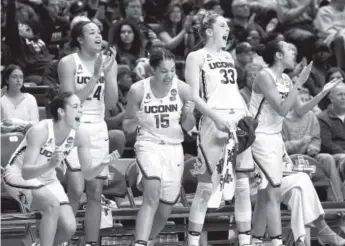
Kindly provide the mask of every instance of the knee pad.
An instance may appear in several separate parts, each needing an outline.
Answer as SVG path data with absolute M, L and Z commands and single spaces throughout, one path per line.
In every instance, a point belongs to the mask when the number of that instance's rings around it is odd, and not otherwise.
M 212 187 L 213 187 L 212 183 L 210 183 L 200 182 L 197 187 L 193 202 L 192 207 L 190 211 L 190 215 L 189 220 L 194 223 L 197 224 L 203 224 L 208 206 L 208 201 L 209 201 L 212 194 Z
M 249 178 L 241 178 L 236 181 L 235 200 L 235 215 L 236 221 L 241 222 L 251 222 L 252 212 L 250 197 L 250 189 Z

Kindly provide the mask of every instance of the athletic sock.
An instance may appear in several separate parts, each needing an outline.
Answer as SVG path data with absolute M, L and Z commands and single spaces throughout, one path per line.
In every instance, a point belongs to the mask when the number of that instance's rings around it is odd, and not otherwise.
M 278 236 L 271 237 L 272 242 L 272 246 L 278 246 L 283 245 L 282 236 L 283 235 L 276 235 Z
M 250 245 L 251 241 L 251 231 L 247 231 L 243 232 L 238 232 L 238 234 L 239 246 L 248 245 Z
M 147 241 L 141 240 L 137 240 L 136 242 L 135 240 L 134 246 L 147 246 Z
M 200 236 L 200 232 L 193 231 L 189 231 L 188 234 L 188 246 L 199 246 Z

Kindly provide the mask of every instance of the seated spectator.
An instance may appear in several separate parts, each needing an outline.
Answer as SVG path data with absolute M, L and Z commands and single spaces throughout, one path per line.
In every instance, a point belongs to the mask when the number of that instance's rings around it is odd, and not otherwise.
M 247 42 L 237 44 L 235 49 L 236 53 L 235 67 L 236 67 L 237 72 L 238 76 L 237 81 L 239 88 L 240 89 L 244 87 L 245 85 L 245 68 L 247 64 L 252 63 L 253 57 L 254 52 L 252 46 Z
M 331 103 L 327 109 L 318 115 L 320 125 L 321 129 L 321 151 L 324 153 L 328 153 L 332 155 L 336 161 L 338 167 L 341 174 L 345 180 L 345 123 L 344 125 L 345 117 L 345 84 L 340 82 L 337 86 L 332 89 L 329 96 Z
M 1 108 L 2 130 L 15 131 L 23 131 L 28 125 L 33 124 L 39 121 L 39 115 L 37 103 L 35 97 L 30 94 L 22 92 L 24 88 L 23 79 L 23 71 L 19 66 L 15 65 L 9 65 L 4 69 L 3 74 L 3 84 L 7 89 L 5 93 L 1 98 L 0 102 Z
M 233 17 L 230 24 L 231 34 L 236 45 L 237 43 L 246 41 L 250 31 L 253 30 L 257 30 L 260 34 L 261 37 L 265 37 L 266 33 L 265 32 L 261 26 L 254 22 L 253 18 L 250 18 L 250 8 L 249 1 L 247 0 L 233 0 L 232 5 L 232 13 Z
M 125 19 L 131 20 L 132 21 L 138 25 L 141 34 L 142 46 L 145 50 L 149 42 L 153 41 L 153 40 L 157 39 L 157 35 L 155 33 L 148 24 L 143 21 L 142 8 L 142 4 L 140 0 L 125 0 L 124 3 Z M 109 34 L 109 38 L 113 36 L 110 30 Z
M 207 10 L 211 10 L 222 16 L 224 15 L 224 11 L 221 5 L 219 0 L 205 0 L 203 6 L 203 8 Z
M 311 0 L 277 0 L 277 15 L 279 22 L 281 30 L 288 41 L 294 43 L 298 48 L 299 59 L 303 57 L 306 57 L 311 60 L 310 44 L 315 38 L 315 33 L 313 25 L 313 21 L 316 15 L 318 8 L 317 1 Z
M 12 53 L 12 57 L 15 63 L 19 65 L 23 70 L 26 76 L 24 80 L 25 81 L 33 82 L 39 85 L 42 81 L 42 74 L 46 65 L 53 60 L 45 44 L 41 38 L 37 35 L 39 31 L 38 27 L 39 23 L 32 22 L 22 23 L 18 22 L 16 15 L 16 9 L 15 7 L 16 1 L 9 1 L 7 6 L 6 35 L 6 43 Z
M 157 31 L 157 35 L 164 43 L 166 48 L 170 49 L 175 55 L 179 59 L 184 59 L 187 53 L 192 50 L 194 43 L 194 34 L 192 26 L 192 16 L 188 16 L 184 18 L 181 5 L 173 1 L 169 6 L 167 15 L 163 23 Z
M 263 66 L 254 63 L 250 63 L 245 66 L 245 83 L 244 87 L 240 90 L 240 92 L 245 101 L 247 105 L 249 105 L 251 97 L 252 90 L 252 86 L 255 78 L 257 74 L 263 67 Z
M 129 20 L 125 19 L 117 22 L 112 26 L 109 35 L 109 41 L 110 45 L 115 45 L 117 52 L 116 61 L 117 59 L 118 64 L 128 65 L 132 69 L 134 68 L 136 61 L 140 58 L 144 56 L 144 51 L 141 44 L 141 37 L 140 32 L 137 25 L 133 22 Z
M 319 41 L 315 43 L 314 50 L 312 57 L 313 61 L 313 66 L 309 77 L 307 81 L 304 86 L 308 89 L 312 97 L 318 94 L 322 89 L 326 83 L 326 73 L 330 66 L 327 61 L 331 55 L 331 51 L 330 50 L 323 42 Z
M 321 8 L 318 12 L 314 22 L 318 35 L 332 50 L 336 58 L 337 66 L 344 70 L 345 70 L 345 2 L 342 0 L 331 0 L 330 4 Z
M 335 161 L 332 156 L 333 155 L 320 153 L 321 146 L 320 127 L 317 119 L 313 112 L 309 111 L 303 116 L 298 115 L 294 107 L 293 107 L 286 117 L 283 122 L 282 134 L 288 155 L 297 154 L 307 155 L 316 159 L 318 164 L 316 173 L 313 177 L 314 182 L 325 178 L 330 181 L 335 192 L 335 196 L 334 200 L 339 201 L 345 200 L 342 191 L 342 185 L 338 170 L 337 170 Z
M 345 72 L 339 68 L 337 67 L 332 67 L 334 68 L 330 68 L 326 73 L 325 79 L 326 83 L 327 83 L 333 80 L 334 79 L 340 79 L 342 78 L 344 82 L 345 80 Z M 330 104 L 331 103 L 329 97 L 325 97 L 324 99 L 320 101 L 319 106 L 320 109 L 322 110 L 326 110 Z

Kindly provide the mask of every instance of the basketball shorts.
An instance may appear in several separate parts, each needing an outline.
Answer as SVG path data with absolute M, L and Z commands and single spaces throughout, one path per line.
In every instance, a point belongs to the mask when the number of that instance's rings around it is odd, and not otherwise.
M 198 150 L 198 162 L 196 166 L 200 168 L 200 172 L 197 172 L 201 175 L 211 177 L 221 160 L 224 156 L 224 149 L 229 137 L 228 133 L 222 132 L 218 130 L 212 120 L 206 117 L 202 117 L 199 127 Z M 237 156 L 235 171 L 238 172 L 250 172 L 254 170 L 254 163 L 252 157 L 251 148 L 249 148 Z M 218 112 L 225 117 L 230 120 L 236 120 L 237 122 L 246 115 L 246 111 L 222 111 Z
M 181 185 L 181 181 L 184 170 L 184 158 L 182 144 L 175 145 L 163 144 L 147 141 L 137 141 L 135 145 L 135 149 L 138 167 L 139 167 L 139 175 L 137 183 L 139 190 L 143 188 L 141 183 L 144 178 L 148 180 L 160 180 L 160 201 L 164 203 L 173 205 L 178 201 Z
M 19 202 L 26 208 L 30 210 L 34 210 L 37 208 L 32 207 L 33 198 L 32 191 L 40 188 L 45 187 L 51 191 L 52 195 L 54 195 L 60 203 L 61 205 L 65 204 L 69 204 L 69 200 L 65 192 L 63 187 L 56 177 L 52 177 L 49 183 L 44 182 L 36 178 L 27 180 L 24 180 L 21 174 L 21 170 L 14 170 L 11 168 L 6 168 L 6 170 L 3 178 L 4 182 L 3 182 L 5 187 L 7 191 L 13 198 Z M 55 171 L 51 173 L 55 173 Z
M 285 167 L 284 158 L 289 158 L 286 153 L 285 146 L 281 134 L 270 134 L 256 133 L 256 139 L 252 145 L 252 151 L 254 160 L 259 170 L 259 172 L 262 178 L 262 182 L 260 184 L 259 189 L 265 189 L 268 183 L 275 187 L 280 187 L 283 175 L 283 171 Z
M 92 166 L 98 166 L 102 162 L 105 156 L 109 154 L 109 139 L 107 126 L 104 120 L 103 122 L 89 123 L 80 123 L 82 124 L 78 127 L 82 127 L 89 135 L 90 139 L 90 150 L 92 158 Z M 81 171 L 81 165 L 79 161 L 77 148 L 74 148 L 70 153 L 67 158 L 66 164 L 69 171 L 75 172 L 77 171 Z M 109 174 L 109 170 L 106 166 L 100 173 L 96 173 L 93 177 L 87 179 L 91 180 L 95 178 L 103 179 L 107 179 Z

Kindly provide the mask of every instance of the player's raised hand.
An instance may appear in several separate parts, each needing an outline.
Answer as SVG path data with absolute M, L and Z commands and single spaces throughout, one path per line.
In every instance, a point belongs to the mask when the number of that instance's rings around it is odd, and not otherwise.
M 103 56 L 101 52 L 100 54 L 98 54 L 97 58 L 94 64 L 94 76 L 99 77 L 101 76 L 101 70 L 103 62 Z
M 105 53 L 106 57 L 103 63 L 103 65 L 104 73 L 105 73 L 109 72 L 111 67 L 116 63 L 116 49 L 113 47 L 109 47 L 109 50 Z
M 325 94 L 329 94 L 327 93 L 335 87 L 335 86 L 341 82 L 343 82 L 343 78 L 335 78 L 326 84 L 325 85 L 322 90 L 322 92 Z
M 64 153 L 62 152 L 64 151 L 55 151 L 52 155 L 50 161 L 50 162 L 54 167 L 58 167 L 61 163 L 65 157 Z
M 307 66 L 303 68 L 302 72 L 300 74 L 298 79 L 296 83 L 298 87 L 302 87 L 303 85 L 307 80 L 308 79 L 312 68 L 313 62 L 311 61 Z

